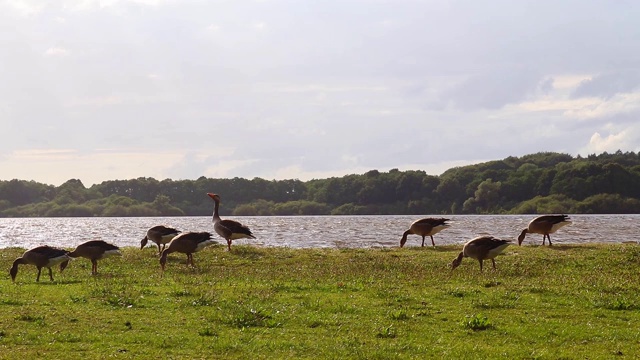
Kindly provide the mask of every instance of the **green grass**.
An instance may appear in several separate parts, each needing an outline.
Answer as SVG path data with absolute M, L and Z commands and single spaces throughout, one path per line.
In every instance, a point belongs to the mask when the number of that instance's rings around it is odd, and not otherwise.
M 0 268 L 7 270 L 0 282 L 0 358 L 22 359 L 35 358 L 149 358 L 218 358 L 231 359 L 290 358 L 419 359 L 428 358 L 591 359 L 632 358 L 640 353 L 640 248 L 636 245 L 533 246 L 512 246 L 496 259 L 498 270 L 494 272 L 489 262 L 481 274 L 477 262 L 466 258 L 455 272 L 447 266 L 461 249 L 457 247 L 386 249 L 315 249 L 258 248 L 236 245 L 230 253 L 222 246 L 211 247 L 195 255 L 196 269 L 185 267 L 185 255 L 171 254 L 163 277 L 154 249 L 124 248 L 122 258 L 110 258 L 99 262 L 99 275 L 91 276 L 91 263 L 83 258 L 72 261 L 64 272 L 54 271 L 54 283 L 44 274 L 39 284 L 35 282 L 36 268 L 21 264 L 15 285 L 7 274 L 13 260 L 21 254 L 23 249 L 0 249 Z

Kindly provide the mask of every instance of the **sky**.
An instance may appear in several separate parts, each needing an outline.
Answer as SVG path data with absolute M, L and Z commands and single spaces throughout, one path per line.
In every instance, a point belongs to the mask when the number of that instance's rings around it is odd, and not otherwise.
M 640 2 L 620 0 L 445 1 L 413 0 L 175 0 L 34 1 L 0 0 L 0 180 L 31 180 L 57 186 L 70 179 L 80 179 L 86 187 L 106 181 L 149 177 L 174 180 L 210 178 L 320 179 L 375 170 L 423 170 L 435 176 L 452 167 L 546 151 L 583 155 L 640 149 Z

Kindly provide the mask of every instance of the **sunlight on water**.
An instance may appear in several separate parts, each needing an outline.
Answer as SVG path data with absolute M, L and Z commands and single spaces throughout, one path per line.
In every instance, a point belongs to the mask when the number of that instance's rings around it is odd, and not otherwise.
M 352 248 L 397 247 L 402 234 L 419 216 L 275 216 L 271 217 L 229 217 L 242 222 L 251 228 L 257 239 L 253 240 L 243 239 L 235 240 L 234 244 L 251 244 L 256 246 L 302 248 Z M 210 231 L 221 244 L 225 241 L 214 233 L 210 216 L 199 217 L 109 218 L 0 218 L 0 248 L 12 247 L 29 248 L 44 244 L 69 248 L 89 240 L 101 239 L 122 246 L 139 246 L 148 228 L 161 224 L 169 225 L 183 231 Z M 572 223 L 551 236 L 554 244 L 596 242 L 619 243 L 630 241 L 637 242 L 640 229 L 640 215 L 571 215 Z M 500 238 L 516 240 L 520 232 L 534 216 L 530 215 L 461 215 L 449 216 L 452 226 L 434 236 L 436 245 L 461 244 L 474 237 L 484 235 L 492 235 Z M 542 244 L 542 235 L 528 234 L 523 244 Z M 420 246 L 422 240 L 420 236 L 410 235 L 405 246 Z M 428 237 L 425 244 L 431 246 Z

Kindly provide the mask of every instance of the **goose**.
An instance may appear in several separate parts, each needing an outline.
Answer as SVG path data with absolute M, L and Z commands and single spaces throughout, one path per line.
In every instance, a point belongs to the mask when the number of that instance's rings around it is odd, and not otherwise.
M 70 259 L 66 250 L 52 247 L 44 245 L 46 246 L 41 246 L 25 251 L 22 256 L 16 259 L 13 263 L 10 273 L 13 282 L 14 282 L 18 271 L 18 264 L 27 264 L 36 266 L 38 270 L 36 281 L 38 283 L 41 274 L 41 270 L 44 266 L 49 269 L 49 276 L 51 281 L 54 281 L 52 274 L 52 267 L 60 264 L 60 271 L 62 272 L 66 267 Z
M 120 248 L 101 240 L 91 240 L 93 241 L 88 241 L 77 246 L 74 251 L 70 252 L 68 255 L 72 258 L 83 257 L 89 259 L 92 264 L 92 275 L 97 275 L 97 260 L 112 256 L 121 256 Z
M 543 246 L 545 243 L 545 239 L 548 238 L 550 247 L 552 244 L 550 234 L 556 232 L 559 228 L 572 223 L 570 220 L 568 215 L 544 215 L 535 218 L 529 222 L 527 228 L 523 229 L 518 238 L 518 245 L 521 245 L 527 233 L 532 233 L 543 234 Z
M 404 232 L 402 238 L 400 242 L 400 247 L 403 247 L 407 240 L 407 235 L 413 234 L 422 236 L 422 246 L 424 247 L 425 236 L 430 236 L 433 246 L 435 246 L 433 235 L 451 226 L 445 222 L 451 219 L 439 218 L 423 218 L 412 223 L 408 230 Z
M 158 225 L 151 228 L 147 230 L 145 237 L 141 241 L 141 251 L 146 246 L 149 239 L 156 244 L 158 248 L 158 256 L 164 250 L 166 245 L 176 236 L 181 232 L 173 228 L 162 225 Z
M 460 265 L 464 257 L 469 257 L 478 260 L 480 265 L 480 271 L 483 271 L 483 261 L 489 258 L 492 262 L 493 268 L 496 269 L 494 258 L 501 253 L 506 247 L 510 245 L 511 240 L 502 240 L 495 238 L 492 236 L 480 236 L 469 241 L 463 246 L 463 250 L 459 253 L 457 257 L 451 264 L 453 270 Z
M 194 268 L 195 266 L 193 259 L 192 253 L 200 251 L 206 247 L 215 243 L 210 232 L 185 232 L 173 238 L 161 255 L 160 260 L 162 271 L 164 271 L 167 257 L 170 253 L 177 252 L 187 254 L 187 267 L 191 264 Z
M 236 221 L 227 219 L 223 220 L 220 217 L 218 212 L 220 199 L 219 195 L 211 193 L 206 194 L 213 199 L 215 203 L 213 217 L 214 228 L 215 232 L 227 241 L 228 250 L 231 251 L 232 240 L 243 238 L 247 238 L 256 239 L 248 227 Z

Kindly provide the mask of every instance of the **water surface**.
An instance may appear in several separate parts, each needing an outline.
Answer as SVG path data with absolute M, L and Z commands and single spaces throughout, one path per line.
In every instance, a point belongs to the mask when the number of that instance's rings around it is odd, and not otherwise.
M 279 216 L 257 217 L 230 217 L 249 226 L 257 238 L 253 240 L 243 239 L 234 241 L 234 244 L 251 244 L 268 247 L 313 248 L 352 248 L 397 247 L 402 234 L 412 222 L 424 216 L 404 216 Z M 49 245 L 70 248 L 86 241 L 100 239 L 122 246 L 139 246 L 148 228 L 161 224 L 169 225 L 183 231 L 210 231 L 221 244 L 225 242 L 215 234 L 210 216 L 196 217 L 137 217 L 113 218 L 0 218 L 0 248 L 12 247 L 31 248 L 40 245 Z M 639 240 L 640 226 L 640 215 L 571 215 L 573 224 L 566 226 L 551 236 L 554 244 L 579 243 L 619 243 Z M 436 245 L 461 244 L 472 238 L 482 235 L 491 235 L 502 238 L 515 240 L 521 231 L 534 216 L 530 215 L 450 215 L 451 227 L 434 236 Z M 542 244 L 542 235 L 528 234 L 523 244 Z M 421 246 L 421 236 L 410 235 L 406 246 Z M 431 242 L 428 237 L 425 244 L 430 246 Z

